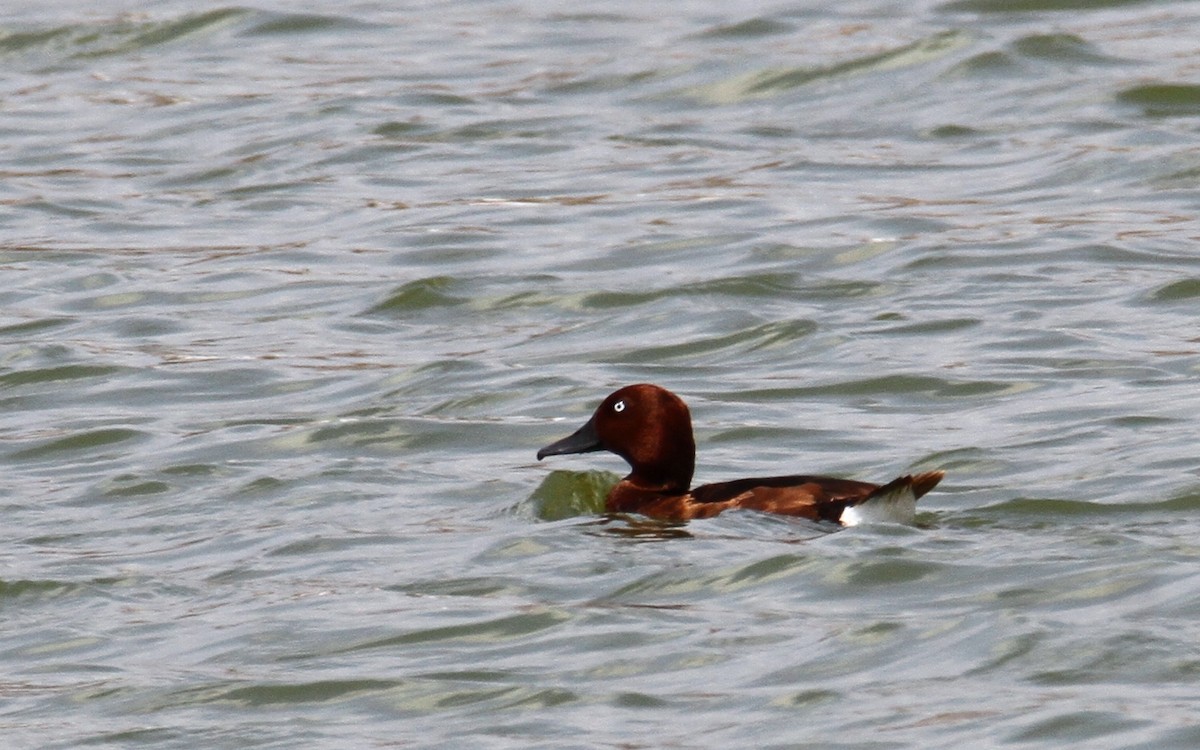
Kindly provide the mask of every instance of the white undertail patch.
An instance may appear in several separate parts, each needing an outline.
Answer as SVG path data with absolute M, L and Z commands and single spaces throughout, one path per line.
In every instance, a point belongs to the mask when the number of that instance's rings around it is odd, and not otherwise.
M 917 499 L 910 484 L 905 484 L 887 493 L 875 496 L 855 506 L 847 507 L 839 518 L 842 524 L 849 527 L 865 524 L 890 523 L 911 525 L 915 519 Z

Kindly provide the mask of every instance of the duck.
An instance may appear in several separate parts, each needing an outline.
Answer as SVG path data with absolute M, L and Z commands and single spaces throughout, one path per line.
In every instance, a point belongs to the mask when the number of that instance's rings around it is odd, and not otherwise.
M 938 485 L 945 473 L 940 470 L 904 475 L 883 484 L 822 476 L 794 475 L 746 478 L 691 487 L 695 466 L 696 449 L 690 412 L 683 399 L 660 385 L 640 383 L 622 387 L 606 397 L 585 424 L 571 434 L 542 448 L 536 453 L 539 461 L 551 456 L 608 451 L 624 459 L 632 470 L 609 491 L 604 506 L 607 514 L 635 514 L 662 521 L 679 522 L 710 518 L 730 509 L 753 510 L 848 526 L 882 522 L 911 524 L 915 516 L 917 500 Z

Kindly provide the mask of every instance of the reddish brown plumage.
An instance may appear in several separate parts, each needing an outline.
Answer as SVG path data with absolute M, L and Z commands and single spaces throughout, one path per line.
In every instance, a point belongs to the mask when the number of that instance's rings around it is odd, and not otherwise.
M 604 400 L 587 423 L 571 435 L 540 450 L 538 460 L 550 455 L 608 450 L 624 458 L 633 470 L 610 491 L 606 501 L 607 513 L 636 513 L 655 518 L 677 521 L 712 517 L 730 508 L 743 508 L 839 523 L 845 509 L 875 498 L 910 489 L 916 499 L 933 489 L 943 477 L 941 470 L 900 477 L 882 486 L 870 483 L 829 477 L 798 475 L 744 479 L 699 486 L 689 491 L 695 460 L 695 447 L 689 410 L 679 396 L 652 384 L 636 384 L 619 389 Z

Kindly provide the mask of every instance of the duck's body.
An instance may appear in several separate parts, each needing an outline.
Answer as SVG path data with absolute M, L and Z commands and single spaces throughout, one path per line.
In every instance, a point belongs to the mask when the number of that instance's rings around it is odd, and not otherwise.
M 870 520 L 912 521 L 916 500 L 937 485 L 944 475 L 941 471 L 902 476 L 883 485 L 837 478 L 801 475 L 741 479 L 689 488 L 694 470 L 695 447 L 689 410 L 682 400 L 668 390 L 647 383 L 624 387 L 606 398 L 583 428 L 537 452 L 539 460 L 547 456 L 607 450 L 623 457 L 633 470 L 611 490 L 606 500 L 607 513 L 635 513 L 658 519 L 677 521 L 712 517 L 728 509 L 743 508 L 850 525 Z

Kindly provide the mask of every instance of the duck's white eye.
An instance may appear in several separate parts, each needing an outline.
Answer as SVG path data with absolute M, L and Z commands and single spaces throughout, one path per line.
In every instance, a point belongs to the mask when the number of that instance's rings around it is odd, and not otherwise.
M 617 401 L 613 406 L 613 410 L 618 413 L 625 411 L 626 405 L 624 401 Z

